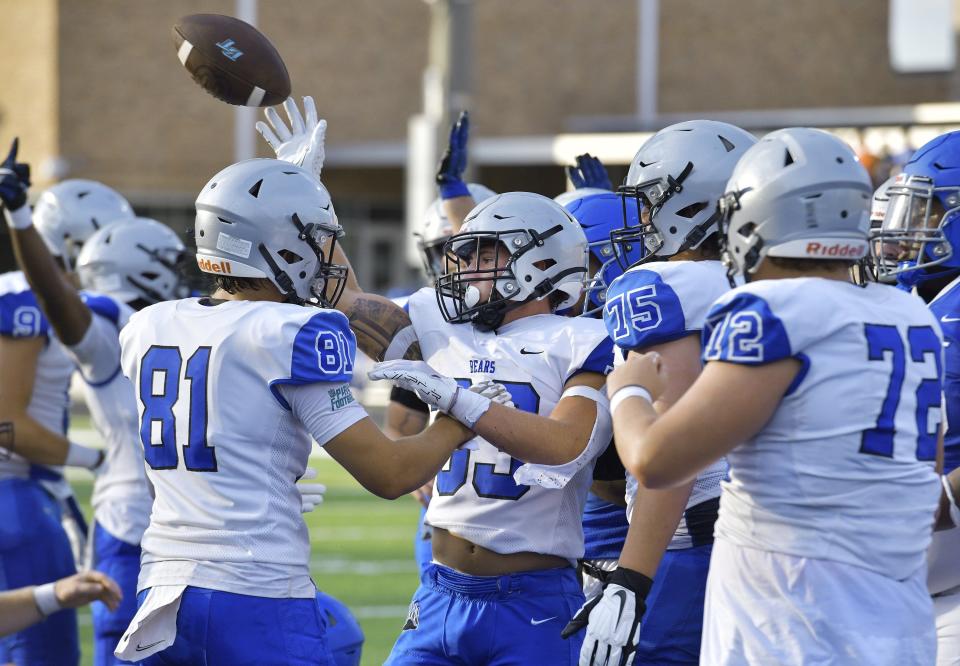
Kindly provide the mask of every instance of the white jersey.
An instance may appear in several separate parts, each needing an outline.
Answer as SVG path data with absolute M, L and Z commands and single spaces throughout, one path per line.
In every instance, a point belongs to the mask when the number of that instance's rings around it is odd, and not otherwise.
M 934 469 L 941 404 L 942 337 L 937 320 L 920 299 L 886 285 L 870 284 L 864 288 L 845 282 L 815 278 L 763 280 L 730 291 L 713 306 L 704 333 L 704 360 L 756 365 L 793 357 L 803 366 L 764 430 L 729 453 L 730 477 L 724 484 L 716 537 L 740 546 L 860 566 L 897 580 L 906 580 L 923 567 L 941 487 Z
M 43 315 L 22 271 L 0 275 L 0 336 L 16 339 L 42 338 L 46 343 L 37 360 L 32 396 L 27 410 L 28 415 L 51 432 L 66 435 L 69 417 L 69 383 L 74 367 Z M 32 464 L 17 454 L 0 450 L 0 478 L 12 476 L 40 480 L 58 499 L 65 499 L 71 495 L 69 486 L 63 478 L 61 467 Z M 4 377 L 1 381 L 15 381 L 15 378 Z
M 600 321 L 582 318 L 572 319 L 550 314 L 530 316 L 500 326 L 496 331 L 484 332 L 469 324 L 450 324 L 444 321 L 437 305 L 435 291 L 425 287 L 409 298 L 408 309 L 425 361 L 442 374 L 452 377 L 465 386 L 491 377 L 509 390 L 516 408 L 547 417 L 559 401 L 566 381 L 579 372 L 608 373 L 612 365 L 612 347 Z M 497 553 L 537 552 L 575 560 L 583 556 L 584 544 L 581 519 L 593 469 L 592 462 L 579 470 L 563 489 L 553 489 L 517 484 L 512 475 L 523 464 L 479 436 L 455 452 L 438 475 L 426 516 L 426 523 L 447 531 Z
M 143 551 L 139 590 L 158 585 L 187 585 L 256 596 L 312 598 L 316 591 L 309 574 L 309 534 L 300 512 L 301 501 L 294 482 L 305 472 L 312 444 L 309 434 L 284 397 L 283 387 L 317 385 L 329 399 L 329 411 L 323 414 L 325 437 L 317 437 L 320 446 L 367 415 L 354 401 L 348 386 L 355 356 L 355 340 L 344 315 L 334 311 L 269 302 L 231 301 L 218 303 L 196 298 L 156 304 L 133 315 L 121 333 L 122 367 L 137 392 L 148 476 L 156 492 L 150 524 L 142 540 Z
M 629 350 L 639 351 L 701 333 L 709 310 L 714 302 L 730 289 L 725 269 L 719 261 L 672 261 L 646 263 L 629 270 L 615 280 L 608 289 L 604 309 L 604 321 L 609 335 L 621 352 L 616 355 L 619 364 Z M 683 549 L 711 540 L 716 514 L 715 506 L 703 504 L 720 497 L 720 483 L 727 471 L 726 461 L 722 458 L 711 465 L 697 476 L 687 503 L 686 510 L 667 549 Z M 632 515 L 638 487 L 636 479 L 627 472 L 627 519 Z
M 92 498 L 95 520 L 113 536 L 130 544 L 138 545 L 149 521 L 152 499 L 145 475 L 143 452 L 139 437 L 139 418 L 132 384 L 120 371 L 119 330 L 124 327 L 134 311 L 125 304 L 107 296 L 82 293 L 83 300 L 93 314 L 90 327 L 84 337 L 77 345 L 65 348 L 74 361 L 83 380 L 83 392 L 94 425 L 106 445 L 104 463 L 97 473 Z

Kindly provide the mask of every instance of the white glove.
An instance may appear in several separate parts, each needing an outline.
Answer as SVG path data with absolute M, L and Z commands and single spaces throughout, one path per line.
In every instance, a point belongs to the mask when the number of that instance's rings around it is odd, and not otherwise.
M 312 468 L 308 468 L 295 485 L 300 494 L 301 498 L 301 513 L 308 513 L 313 511 L 318 505 L 322 503 L 326 487 L 324 484 L 316 483 L 302 483 L 317 478 L 317 470 Z
M 489 399 L 494 402 L 510 408 L 515 408 L 511 395 L 504 385 L 497 382 L 492 379 L 488 379 L 472 385 L 469 390 L 479 394 Z
M 368 374 L 368 378 L 375 381 L 387 379 L 393 381 L 395 385 L 415 393 L 424 402 L 430 406 L 450 415 L 468 427 L 473 428 L 476 422 L 487 410 L 491 403 L 490 399 L 477 393 L 463 390 L 454 379 L 440 375 L 428 364 L 422 361 L 394 360 L 376 364 Z
M 305 118 L 301 113 L 292 97 L 284 101 L 283 106 L 290 122 L 290 129 L 272 106 L 265 109 L 265 115 L 273 129 L 261 120 L 256 123 L 255 128 L 274 151 L 278 159 L 292 163 L 309 171 L 319 179 L 325 158 L 325 133 L 327 125 L 326 120 L 318 120 L 316 108 L 312 97 L 306 95 L 303 99 Z
M 607 576 L 602 595 L 586 602 L 560 635 L 565 638 L 580 630 L 587 623 L 587 631 L 580 652 L 579 666 L 632 666 L 641 629 L 641 621 L 646 610 L 646 598 L 653 584 L 653 580 L 636 571 L 619 567 Z

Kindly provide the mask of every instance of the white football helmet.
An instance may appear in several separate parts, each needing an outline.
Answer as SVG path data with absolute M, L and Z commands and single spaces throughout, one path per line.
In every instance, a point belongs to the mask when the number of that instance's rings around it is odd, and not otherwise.
M 699 247 L 703 241 L 718 231 L 716 205 L 739 158 L 757 141 L 753 135 L 736 126 L 712 120 L 692 120 L 668 126 L 652 136 L 635 155 L 623 185 L 617 192 L 626 199 L 625 205 L 633 205 L 644 223 L 638 227 L 625 222 L 624 228 L 611 232 L 611 239 L 622 257 L 629 256 L 628 249 L 639 244 L 645 249 L 642 262 L 663 260 L 682 252 Z
M 50 187 L 41 194 L 33 210 L 33 222 L 52 254 L 60 258 L 68 270 L 72 270 L 84 242 L 98 230 L 116 221 L 134 219 L 134 212 L 128 201 L 116 191 L 100 182 L 82 179 L 68 179 Z
M 415 235 L 424 265 L 424 270 L 430 282 L 435 282 L 436 278 L 444 271 L 443 245 L 453 233 L 453 225 L 444 214 L 442 206 L 442 199 L 438 198 L 431 204 L 426 213 L 422 231 Z M 467 186 L 474 201 L 478 204 L 496 195 L 493 191 L 481 184 L 469 183 Z
M 113 223 L 99 230 L 87 240 L 77 260 L 77 272 L 84 289 L 108 295 L 129 304 L 140 302 L 150 304 L 184 296 L 179 265 L 185 253 L 184 244 L 171 228 L 153 219 L 140 217 Z
M 853 151 L 844 141 L 824 131 L 808 128 L 787 128 L 770 133 L 746 152 L 736 166 L 719 205 L 724 233 L 721 239 L 725 244 L 722 256 L 730 276 L 753 274 L 766 256 L 792 258 L 858 261 L 867 253 L 870 203 L 873 190 L 869 176 Z
M 327 190 L 311 173 L 290 163 L 274 159 L 251 159 L 231 165 L 214 176 L 204 187 L 196 201 L 196 225 L 197 263 L 202 272 L 229 277 L 268 279 L 285 295 L 297 302 L 314 302 L 331 308 L 339 298 L 345 285 L 346 267 L 333 264 L 331 260 L 335 239 L 343 234 Z M 327 254 L 323 249 L 329 243 Z
M 498 195 L 480 204 L 469 213 L 459 234 L 450 237 L 444 247 L 448 269 L 437 281 L 437 297 L 444 319 L 454 323 L 471 322 L 485 330 L 497 329 L 508 311 L 533 300 L 545 298 L 558 291 L 562 298 L 554 304 L 554 309 L 568 308 L 577 302 L 583 288 L 588 268 L 587 240 L 582 228 L 563 207 L 552 200 L 534 193 L 514 192 Z M 493 247 L 505 257 L 505 266 L 478 270 L 476 260 L 482 249 Z M 477 282 L 494 281 L 489 297 L 481 303 Z

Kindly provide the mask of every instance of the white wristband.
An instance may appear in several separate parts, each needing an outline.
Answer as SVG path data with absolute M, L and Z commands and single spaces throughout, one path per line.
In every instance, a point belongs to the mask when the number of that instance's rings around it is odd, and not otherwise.
M 458 387 L 448 411 L 449 415 L 468 427 L 472 429 L 476 423 L 490 407 L 492 401 L 488 398 L 477 393 Z
M 618 406 L 626 399 L 632 397 L 641 397 L 652 405 L 653 401 L 652 397 L 649 391 L 643 387 L 638 385 L 628 385 L 617 390 L 611 398 L 610 403 L 610 414 L 614 415 Z
M 958 507 L 949 479 L 947 475 L 941 475 L 941 484 L 949 501 L 949 515 L 955 527 L 960 527 L 960 507 Z
M 94 470 L 100 466 L 104 459 L 104 455 L 101 450 L 88 447 L 72 442 L 70 442 L 66 458 L 64 463 L 66 466 L 81 467 Z
M 17 230 L 23 230 L 32 226 L 32 213 L 28 204 L 25 204 L 13 212 L 5 207 L 4 212 L 8 226 Z
M 62 609 L 62 607 L 56 598 L 55 589 L 55 583 L 51 582 L 34 588 L 33 593 L 35 604 L 42 616 L 46 617 Z

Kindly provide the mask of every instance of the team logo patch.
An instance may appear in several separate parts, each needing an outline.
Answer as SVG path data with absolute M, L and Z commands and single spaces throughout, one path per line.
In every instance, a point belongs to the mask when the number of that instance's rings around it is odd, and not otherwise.
M 409 607 L 407 617 L 402 629 L 402 631 L 418 629 L 419 623 L 419 603 L 416 601 L 412 601 Z
M 328 393 L 330 400 L 331 410 L 335 411 L 355 401 L 348 385 L 344 385 L 333 389 L 328 389 Z

